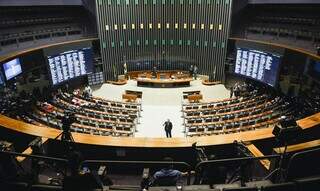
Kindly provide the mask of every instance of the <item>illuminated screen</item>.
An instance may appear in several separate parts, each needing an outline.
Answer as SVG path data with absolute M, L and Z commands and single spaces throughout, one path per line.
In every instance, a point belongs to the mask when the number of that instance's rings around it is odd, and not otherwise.
M 277 81 L 278 72 L 281 60 L 281 56 L 266 52 L 252 49 L 244 48 L 237 48 L 237 55 L 236 60 L 235 73 L 260 81 L 269 85 L 274 86 L 276 85 Z
M 93 68 L 92 63 L 93 57 L 93 53 L 91 47 L 86 47 L 88 48 L 85 48 L 63 52 L 57 55 L 47 56 L 51 78 L 52 84 L 55 85 L 66 81 L 71 79 L 91 73 L 92 73 Z
M 5 73 L 6 79 L 9 80 L 13 78 L 22 73 L 22 71 L 20 63 L 20 59 L 18 58 L 15 59 L 10 61 L 3 64 L 3 68 Z

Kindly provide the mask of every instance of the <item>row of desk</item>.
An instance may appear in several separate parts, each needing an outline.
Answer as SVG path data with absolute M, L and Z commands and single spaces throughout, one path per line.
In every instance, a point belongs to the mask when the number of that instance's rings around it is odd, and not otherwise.
M 96 145 L 107 146 L 130 147 L 162 148 L 167 148 L 190 147 L 195 142 L 200 146 L 218 145 L 227 144 L 231 144 L 234 140 L 241 141 L 251 141 L 265 139 L 269 138 L 274 137 L 272 133 L 272 128 L 266 128 L 257 130 L 228 134 L 207 136 L 203 137 L 173 138 L 143 138 L 121 137 L 111 137 L 91 135 L 79 133 L 72 133 L 75 141 L 79 143 Z M 8 117 L 0 114 L 0 124 L 2 128 L 6 128 L 15 131 L 31 135 L 52 139 L 56 138 L 61 132 L 60 130 L 38 126 L 30 124 L 14 119 Z M 304 118 L 296 122 L 304 129 L 308 129 L 320 125 L 320 112 L 311 116 Z
M 137 83 L 137 86 L 143 86 L 159 88 L 164 88 L 183 87 L 190 86 L 190 82 L 192 81 L 192 78 L 176 79 L 169 79 L 145 78 L 138 78 L 136 79 Z

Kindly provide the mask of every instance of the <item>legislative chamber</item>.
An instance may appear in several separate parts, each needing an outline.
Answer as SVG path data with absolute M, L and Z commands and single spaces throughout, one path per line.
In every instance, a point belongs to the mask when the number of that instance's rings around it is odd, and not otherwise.
M 131 191 L 176 191 L 318 191 L 320 187 L 320 170 L 319 166 L 320 146 L 320 45 L 319 26 L 320 20 L 320 3 L 313 0 L 255 0 L 247 1 L 225 0 L 93 0 L 36 1 L 15 0 L 0 2 L 0 102 L 0 191 L 47 191 L 51 190 L 64 191 L 122 190 Z

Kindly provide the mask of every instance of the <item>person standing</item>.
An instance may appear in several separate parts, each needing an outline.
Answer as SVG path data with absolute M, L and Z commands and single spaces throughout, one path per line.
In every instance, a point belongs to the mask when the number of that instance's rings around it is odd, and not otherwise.
M 197 76 L 198 68 L 196 65 L 193 67 L 193 76 L 195 80 L 197 80 Z
M 128 73 L 127 75 L 128 69 L 127 71 L 127 66 L 126 61 L 123 65 L 124 75 L 125 75 L 125 79 L 128 79 Z
M 172 130 L 172 126 L 173 126 L 171 121 L 169 120 L 171 119 L 167 119 L 167 121 L 163 124 L 165 128 L 166 136 L 167 138 L 171 138 L 172 136 L 171 132 Z
M 190 65 L 189 70 L 190 77 L 193 77 L 193 72 L 194 68 L 193 70 L 193 65 Z
M 92 90 L 90 86 L 88 85 L 87 85 L 84 90 L 84 96 L 87 100 L 88 99 L 92 97 Z
M 234 93 L 234 87 L 231 87 L 230 90 L 230 98 L 232 98 Z
M 152 78 L 157 78 L 157 68 L 158 67 L 154 66 L 152 72 Z

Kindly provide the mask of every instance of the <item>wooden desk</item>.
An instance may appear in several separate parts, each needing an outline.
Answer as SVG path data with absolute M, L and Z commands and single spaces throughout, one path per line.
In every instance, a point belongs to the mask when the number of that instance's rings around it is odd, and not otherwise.
M 144 93 L 140 91 L 126 90 L 125 89 L 125 94 L 130 94 L 137 95 L 138 98 L 142 99 L 142 94 Z
M 320 139 L 316 140 L 315 140 L 302 143 L 291 145 L 288 146 L 287 151 L 287 152 L 291 153 L 289 152 L 297 152 L 303 150 L 310 149 L 318 147 L 320 147 Z M 278 148 L 273 148 L 273 151 L 278 154 L 283 153 L 284 149 L 284 147 L 276 147 Z
M 122 97 L 122 99 L 127 100 L 130 102 L 136 102 L 137 98 L 137 95 L 131 94 L 123 94 Z
M 208 80 L 203 80 L 202 83 L 204 85 L 209 86 L 221 84 L 221 81 L 217 81 L 211 82 Z
M 125 85 L 127 82 L 127 80 L 120 80 L 116 81 L 108 81 L 106 82 L 114 85 Z
M 188 109 L 186 108 L 190 106 L 193 106 L 193 104 L 191 105 L 190 104 L 187 106 L 185 104 L 183 111 L 186 112 L 200 112 L 213 110 L 228 109 L 230 108 L 239 106 L 247 104 L 252 104 L 256 102 L 257 102 L 258 99 L 262 99 L 258 97 L 256 97 L 245 101 L 241 100 L 240 102 L 232 104 L 223 105 L 219 106 L 209 107 L 211 103 L 207 103 L 208 107 L 203 108 L 203 104 L 201 108 L 198 106 L 202 104 L 199 104 L 195 103 L 196 108 L 193 107 L 192 109 Z M 266 98 L 264 101 L 267 102 Z
M 106 146 L 129 147 L 161 148 L 175 148 L 190 147 L 195 142 L 200 146 L 231 144 L 236 140 L 239 141 L 250 141 L 266 139 L 274 137 L 272 133 L 273 128 L 266 128 L 253 131 L 248 131 L 236 133 L 219 135 L 215 135 L 199 137 L 177 138 L 143 138 L 121 137 L 101 136 L 91 135 L 80 133 L 72 133 L 73 137 L 77 143 L 90 144 L 95 145 Z M 1 115 L 0 116 L 0 128 L 6 128 L 15 131 L 31 135 L 44 137 L 53 139 L 57 137 L 62 131 L 52 128 L 43 127 L 30 124 Z M 310 122 L 310 118 L 302 119 L 296 122 L 301 125 L 303 129 L 312 128 L 320 124 L 320 113 L 318 113 L 314 115 L 313 114 L 312 119 L 318 118 Z
M 178 79 L 185 78 L 189 78 L 190 76 L 189 71 L 177 70 L 158 70 L 156 79 L 160 79 L 160 75 L 165 76 L 167 77 L 165 78 L 171 78 L 169 77 L 173 76 Z M 132 71 L 128 72 L 128 76 L 132 79 L 136 79 L 143 76 L 149 78 L 153 77 L 152 76 L 152 71 L 150 70 L 143 70 L 139 71 Z
M 193 80 L 191 78 L 183 79 L 161 79 L 143 78 L 137 78 L 137 86 L 143 86 L 161 88 L 177 87 L 181 87 L 190 86 L 190 82 Z
M 183 93 L 183 99 L 188 99 L 188 96 L 191 95 L 196 94 L 200 94 L 200 91 L 186 91 L 184 92 Z
M 201 102 L 199 101 L 203 99 L 203 95 L 201 94 L 191 94 L 193 95 L 188 95 L 188 97 L 187 97 L 189 102 L 191 103 L 192 102 Z

